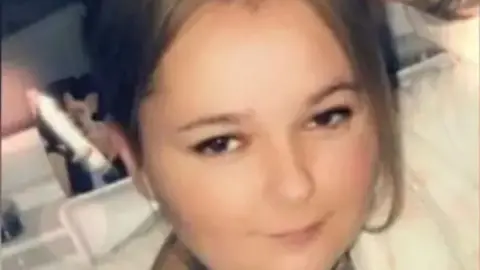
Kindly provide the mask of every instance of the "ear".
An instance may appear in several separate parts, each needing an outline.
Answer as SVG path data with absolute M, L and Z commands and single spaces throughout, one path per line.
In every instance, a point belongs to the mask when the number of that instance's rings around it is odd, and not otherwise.
M 74 104 L 75 100 L 71 94 L 67 92 L 65 94 L 64 92 L 63 99 L 64 103 L 66 107 L 69 107 L 73 102 Z
M 98 109 L 98 94 L 96 93 L 89 93 L 85 98 L 85 103 L 86 105 L 89 109 L 91 113 L 96 113 Z
M 139 169 L 134 177 L 132 177 L 132 180 L 138 192 L 144 197 L 150 201 L 158 202 L 154 192 L 152 184 L 150 180 L 144 170 L 140 169 Z
M 128 173 L 137 189 L 143 196 L 150 200 L 155 200 L 153 194 L 153 190 L 149 181 L 145 173 L 139 164 L 139 162 L 131 144 L 128 140 L 127 137 L 121 128 L 117 125 L 112 123 L 108 123 L 107 125 L 112 144 L 117 148 L 118 154 L 126 168 Z

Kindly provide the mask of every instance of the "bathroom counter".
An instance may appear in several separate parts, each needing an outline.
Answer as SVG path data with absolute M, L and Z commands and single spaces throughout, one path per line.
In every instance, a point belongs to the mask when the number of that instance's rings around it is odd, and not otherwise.
M 95 269 L 102 270 L 129 270 L 133 269 L 140 270 L 145 270 L 150 269 L 155 259 L 171 230 L 169 225 L 165 224 L 159 224 L 145 233 L 139 235 L 130 241 L 125 246 L 109 256 L 108 256 L 101 261 Z
M 77 257 L 72 255 L 56 262 L 56 263 L 37 268 L 34 270 L 56 270 L 60 269 L 79 270 L 133 270 L 146 270 L 150 269 L 156 256 L 164 242 L 170 231 L 169 225 L 163 224 L 156 224 L 154 227 L 143 233 L 138 234 L 116 250 L 112 252 L 108 255 L 98 260 L 92 265 L 88 265 Z

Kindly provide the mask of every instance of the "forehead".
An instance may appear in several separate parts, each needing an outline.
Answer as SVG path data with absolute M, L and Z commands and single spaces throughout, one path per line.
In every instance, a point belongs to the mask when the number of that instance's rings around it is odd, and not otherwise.
M 314 91 L 322 86 L 349 74 L 349 64 L 332 32 L 305 1 L 268 1 L 254 11 L 235 5 L 213 3 L 204 5 L 187 21 L 178 34 L 176 39 L 162 59 L 155 77 L 154 90 L 161 96 L 168 97 L 166 106 L 185 103 L 186 97 L 194 101 L 189 102 L 190 107 L 211 106 L 212 99 L 231 108 L 233 104 L 228 104 L 229 100 L 235 100 L 237 105 L 250 102 L 248 97 L 277 94 L 282 95 L 281 91 L 295 91 L 302 89 Z M 221 110 L 219 103 L 216 107 Z

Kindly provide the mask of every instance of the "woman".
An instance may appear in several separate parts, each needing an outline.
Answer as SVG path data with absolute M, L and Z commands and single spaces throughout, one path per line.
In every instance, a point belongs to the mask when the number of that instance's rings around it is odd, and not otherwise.
M 362 231 L 379 232 L 392 224 L 401 207 L 401 189 L 395 118 L 389 82 L 380 56 L 375 24 L 368 1 L 351 0 L 311 1 L 286 0 L 246 1 L 112 1 L 111 13 L 106 15 L 98 36 L 104 39 L 90 51 L 102 56 L 100 64 L 117 86 L 135 86 L 135 94 L 119 92 L 113 97 L 135 96 L 131 133 L 131 155 L 136 157 L 135 181 L 145 190 L 152 186 L 153 199 L 161 202 L 174 228 L 175 235 L 160 254 L 153 269 L 207 269 L 216 270 L 349 269 L 348 252 Z M 383 200 L 391 204 L 386 219 L 376 223 L 369 223 L 369 216 Z

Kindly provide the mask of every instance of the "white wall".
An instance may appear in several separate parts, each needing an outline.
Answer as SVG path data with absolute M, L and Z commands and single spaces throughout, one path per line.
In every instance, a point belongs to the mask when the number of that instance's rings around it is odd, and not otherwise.
M 405 10 L 406 6 L 402 4 L 396 3 L 391 3 L 387 4 L 387 9 L 388 19 L 392 27 L 392 30 L 396 36 L 399 36 L 411 33 L 413 32 L 413 28 L 410 24 L 409 18 L 405 12 Z
M 81 36 L 81 21 L 85 8 L 79 4 L 73 4 L 61 10 L 9 37 L 2 41 L 2 126 L 2 131 L 13 130 L 32 120 L 28 121 L 30 108 L 27 107 L 24 91 L 35 84 L 40 88 L 51 82 L 65 77 L 81 75 L 89 70 L 89 61 L 82 47 Z
M 39 84 L 44 85 L 55 80 L 69 76 L 83 74 L 88 70 L 89 62 L 82 48 L 81 35 L 81 19 L 84 13 L 84 7 L 79 4 L 74 4 L 54 13 L 46 18 L 2 41 L 2 63 L 6 62 L 22 67 L 26 67 L 33 72 Z

